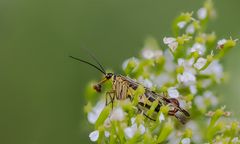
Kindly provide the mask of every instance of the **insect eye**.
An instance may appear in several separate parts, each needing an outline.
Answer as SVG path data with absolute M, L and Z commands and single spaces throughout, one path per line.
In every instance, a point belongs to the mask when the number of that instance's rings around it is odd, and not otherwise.
M 107 73 L 106 78 L 109 79 L 114 75 L 111 73 Z

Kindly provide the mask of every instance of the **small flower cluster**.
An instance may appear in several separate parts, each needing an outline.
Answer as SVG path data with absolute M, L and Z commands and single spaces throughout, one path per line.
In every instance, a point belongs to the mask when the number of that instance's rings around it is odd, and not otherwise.
M 187 123 L 183 125 L 175 118 L 168 115 L 168 106 L 162 106 L 160 110 L 156 115 L 156 121 L 152 121 L 142 113 L 139 114 L 136 102 L 128 99 L 124 100 L 115 100 L 113 109 L 111 105 L 105 106 L 105 94 L 97 103 L 93 108 L 90 101 L 85 108 L 90 123 L 94 124 L 96 130 L 89 134 L 90 141 L 101 143 L 127 143 L 131 144 L 138 143 L 170 143 L 174 144 L 178 143 L 183 144 L 197 143 L 236 144 L 240 144 L 240 124 L 232 118 L 230 112 L 225 111 L 225 107 L 219 107 L 217 92 L 212 91 L 211 87 L 220 83 L 224 80 L 224 74 L 222 65 L 220 63 L 221 59 L 226 53 L 230 49 L 236 45 L 236 40 L 231 39 L 221 39 L 217 40 L 215 33 L 205 33 L 206 25 L 208 20 L 215 16 L 215 11 L 211 0 L 207 0 L 202 8 L 197 11 L 197 18 L 193 18 L 193 13 L 184 13 L 177 17 L 173 24 L 174 37 L 164 37 L 162 42 L 165 46 L 161 49 L 158 43 L 154 38 L 148 38 L 146 41 L 139 58 L 134 57 L 128 59 L 124 62 L 122 67 L 126 75 L 142 84 L 144 86 L 158 93 L 167 93 L 167 97 L 176 98 L 179 102 L 181 107 L 189 111 L 191 116 Z M 88 99 L 94 99 L 95 92 L 91 89 L 87 89 L 87 93 Z M 111 90 L 111 82 L 105 85 L 106 91 Z M 147 113 L 154 113 L 151 107 Z M 136 93 L 141 93 L 141 88 L 138 88 Z

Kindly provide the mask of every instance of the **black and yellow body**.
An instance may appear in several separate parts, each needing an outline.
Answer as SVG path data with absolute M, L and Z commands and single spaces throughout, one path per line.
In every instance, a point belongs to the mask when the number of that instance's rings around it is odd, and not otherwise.
M 93 67 L 101 72 L 105 75 L 104 79 L 99 82 L 98 84 L 94 85 L 94 89 L 98 92 L 101 92 L 102 85 L 107 81 L 111 80 L 112 82 L 112 90 L 106 93 L 106 105 L 110 104 L 111 102 L 113 107 L 113 104 L 114 100 L 124 100 L 128 98 L 133 99 L 133 95 L 134 91 L 136 91 L 139 86 L 142 86 L 144 89 L 144 93 L 138 96 L 138 103 L 137 108 L 138 106 L 139 110 L 144 112 L 143 114 L 149 118 L 153 120 L 155 119 L 153 118 L 152 118 L 145 114 L 146 111 L 150 109 L 152 104 L 157 102 L 157 106 L 155 107 L 154 112 L 157 113 L 160 111 L 161 106 L 166 105 L 170 106 L 169 107 L 168 115 L 173 116 L 175 116 L 180 122 L 184 124 L 190 115 L 187 111 L 181 108 L 177 99 L 173 98 L 169 98 L 163 94 L 159 94 L 142 85 L 142 84 L 128 77 L 122 75 L 118 75 L 111 73 L 106 73 L 106 72 L 102 65 L 97 61 L 95 57 L 92 56 L 99 66 L 99 67 L 87 61 L 71 56 L 69 57 L 79 61 L 87 64 Z M 108 102 L 109 97 L 110 98 L 110 102 Z

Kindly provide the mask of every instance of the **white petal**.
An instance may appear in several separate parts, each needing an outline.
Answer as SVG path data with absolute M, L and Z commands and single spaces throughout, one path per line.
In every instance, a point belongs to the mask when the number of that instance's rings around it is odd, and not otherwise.
M 96 105 L 91 112 L 88 113 L 88 121 L 93 124 L 95 123 L 103 109 L 104 109 L 105 105 L 104 101 L 99 101 Z
M 123 108 L 118 107 L 116 108 L 112 111 L 112 113 L 110 117 L 111 120 L 122 121 L 123 120 L 125 115 L 123 110 L 121 109 Z
M 168 46 L 173 52 L 177 49 L 178 45 L 178 42 L 174 41 L 176 42 L 169 43 Z
M 89 134 L 89 136 L 90 140 L 94 142 L 98 140 L 99 135 L 99 131 L 97 130 L 94 131 Z
M 132 58 L 125 60 L 122 65 L 123 70 L 125 70 L 127 68 L 129 61 L 130 61 L 134 62 L 136 66 L 134 70 L 137 69 L 137 68 L 139 64 L 139 60 L 137 58 L 133 57 Z
M 184 28 L 184 27 L 186 24 L 186 22 L 184 21 L 182 21 L 177 24 L 177 25 L 180 29 Z
M 234 144 L 236 144 L 240 142 L 240 139 L 239 141 L 238 137 L 235 137 L 230 141 Z
M 178 98 L 179 97 L 179 93 L 177 89 L 175 88 L 177 87 L 172 87 L 168 88 L 168 95 L 172 98 Z
M 205 109 L 206 107 L 205 102 L 204 104 L 204 100 L 202 96 L 197 96 L 194 100 L 194 101 L 196 105 L 199 109 Z
M 110 135 L 111 134 L 107 131 L 104 132 L 105 136 L 105 137 L 109 137 Z
M 207 59 L 205 59 L 201 57 L 200 58 L 199 57 L 197 61 L 194 65 L 194 67 L 198 69 L 199 70 L 204 67 L 207 62 Z
M 181 75 L 182 74 L 178 74 L 177 78 L 179 83 L 183 83 L 185 85 L 190 85 L 195 83 L 196 82 L 196 78 L 194 74 L 190 72 L 185 72 Z
M 191 140 L 190 142 L 190 138 L 185 138 L 181 140 L 181 143 L 184 144 L 190 144 Z
M 190 24 L 186 29 L 186 33 L 193 34 L 195 31 L 194 25 L 192 24 Z
M 152 59 L 154 56 L 154 51 L 150 49 L 143 49 L 142 54 L 143 57 L 147 59 Z
M 89 112 L 88 115 L 88 121 L 93 124 L 95 123 L 98 118 L 98 117 L 95 113 L 91 112 Z
M 144 125 L 140 124 L 139 129 L 141 134 L 145 133 L 145 129 Z
M 131 119 L 131 124 L 134 124 L 136 119 L 137 118 L 133 117 Z
M 228 41 L 226 39 L 222 39 L 217 42 L 217 47 L 220 48 Z
M 172 43 L 176 41 L 176 39 L 172 37 L 164 37 L 163 40 L 164 44 L 168 44 Z
M 125 134 L 127 138 L 132 138 L 135 134 L 137 131 L 137 125 L 135 124 L 130 127 L 125 128 L 124 131 Z
M 206 49 L 205 45 L 199 43 L 195 43 L 190 50 L 190 52 L 198 52 L 199 55 L 203 55 Z
M 159 118 L 160 123 L 161 122 L 165 120 L 165 118 L 162 112 L 161 111 Z
M 138 81 L 144 85 L 145 87 L 150 88 L 153 86 L 152 80 L 151 82 L 149 79 L 143 79 L 143 77 L 139 77 Z
M 185 61 L 183 58 L 179 58 L 178 60 L 178 64 L 179 66 L 183 66 Z
M 207 16 L 207 12 L 206 8 L 200 8 L 197 13 L 199 19 L 201 19 L 201 20 L 206 18 Z
M 190 92 L 195 95 L 197 93 L 197 89 L 195 85 L 190 85 L 189 89 L 190 87 Z

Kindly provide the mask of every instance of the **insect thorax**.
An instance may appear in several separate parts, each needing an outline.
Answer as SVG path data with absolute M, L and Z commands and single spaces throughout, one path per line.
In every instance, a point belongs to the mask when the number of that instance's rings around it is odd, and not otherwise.
M 122 100 L 126 99 L 128 97 L 130 89 L 131 89 L 130 85 L 132 84 L 123 77 L 124 76 L 119 75 L 115 75 L 113 81 L 113 91 L 115 91 L 115 95 L 117 99 Z

